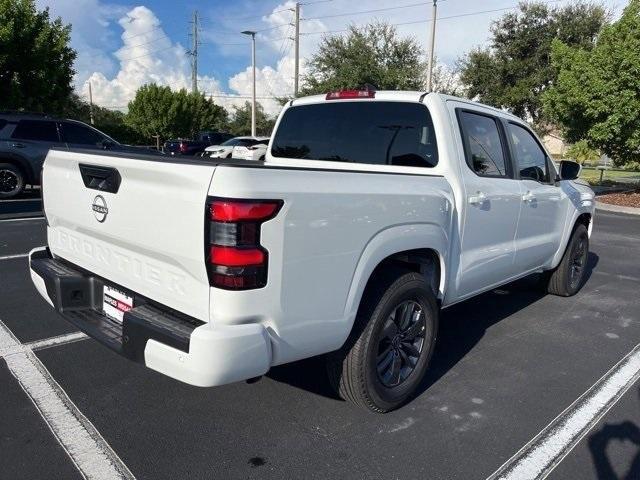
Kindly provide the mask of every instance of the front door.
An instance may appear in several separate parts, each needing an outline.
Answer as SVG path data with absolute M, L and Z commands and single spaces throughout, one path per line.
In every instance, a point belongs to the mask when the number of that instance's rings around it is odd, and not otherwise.
M 532 132 L 524 125 L 508 121 L 507 126 L 512 154 L 522 189 L 522 210 L 516 238 L 516 264 L 524 271 L 546 266 L 553 257 L 559 247 L 565 221 L 567 198 L 560 187 L 556 185 L 556 173 L 546 153 Z

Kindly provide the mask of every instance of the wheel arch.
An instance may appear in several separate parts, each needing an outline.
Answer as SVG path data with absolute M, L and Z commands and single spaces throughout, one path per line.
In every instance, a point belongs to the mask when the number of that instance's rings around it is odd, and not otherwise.
M 378 233 L 365 247 L 356 268 L 352 281 L 345 308 L 345 314 L 352 326 L 364 292 L 369 284 L 382 269 L 390 266 L 403 268 L 428 275 L 437 299 L 441 301 L 446 290 L 448 245 L 448 236 L 441 226 L 433 224 L 415 224 L 391 227 Z
M 566 226 L 571 225 L 571 228 L 566 230 L 561 242 L 560 246 L 553 259 L 551 266 L 551 268 L 556 268 L 559 264 L 563 256 L 569 242 L 577 226 L 581 224 L 586 226 L 589 237 L 591 236 L 593 225 L 593 211 L 575 211 L 571 222 Z

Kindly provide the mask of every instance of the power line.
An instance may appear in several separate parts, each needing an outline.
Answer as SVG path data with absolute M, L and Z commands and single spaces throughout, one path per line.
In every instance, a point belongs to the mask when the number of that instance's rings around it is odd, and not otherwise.
M 327 15 L 312 17 L 304 18 L 300 19 L 303 21 L 316 20 L 328 18 L 332 18 L 357 15 L 369 13 L 373 13 L 385 11 L 401 9 L 414 7 L 427 5 L 432 3 L 430 2 L 421 2 L 417 3 L 397 6 L 366 10 L 336 14 Z
M 128 58 L 120 59 L 122 61 L 128 61 L 148 56 L 152 55 L 156 53 L 168 50 L 174 48 L 173 44 L 171 46 L 156 50 L 137 56 Z
M 479 11 L 453 15 L 437 17 L 437 20 L 444 20 L 484 14 L 489 13 L 493 13 L 501 11 L 511 10 L 519 8 L 519 4 L 514 6 L 480 11 Z M 301 33 L 301 35 L 310 35 L 334 33 L 341 33 L 349 31 L 349 27 L 345 29 Z M 392 23 L 389 25 L 396 26 L 411 25 L 413 24 L 430 23 L 432 19 L 428 19 L 424 20 L 420 20 L 396 23 Z M 540 2 L 546 4 L 557 3 L 567 0 L 549 0 L 551 1 Z
M 163 28 L 159 25 L 147 31 L 140 32 L 136 34 L 122 37 L 123 40 L 126 39 L 132 38 L 149 33 L 157 30 L 161 28 Z

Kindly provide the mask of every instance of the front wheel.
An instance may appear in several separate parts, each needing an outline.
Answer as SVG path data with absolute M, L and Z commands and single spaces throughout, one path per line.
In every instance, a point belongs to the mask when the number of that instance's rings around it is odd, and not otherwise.
M 21 171 L 12 164 L 0 163 L 0 199 L 7 199 L 15 196 L 21 193 L 25 185 L 25 181 Z
M 364 294 L 351 335 L 344 346 L 338 351 L 328 355 L 327 366 L 330 381 L 341 397 L 369 410 L 381 413 L 393 410 L 404 404 L 415 391 L 425 374 L 435 345 L 438 323 L 438 309 L 435 296 L 423 275 L 411 272 L 391 270 L 380 275 L 371 282 Z
M 588 259 L 589 245 L 589 241 L 587 229 L 584 224 L 578 224 L 574 230 L 560 264 L 552 271 L 547 273 L 547 292 L 551 294 L 568 297 L 576 294 L 582 286 L 585 280 Z

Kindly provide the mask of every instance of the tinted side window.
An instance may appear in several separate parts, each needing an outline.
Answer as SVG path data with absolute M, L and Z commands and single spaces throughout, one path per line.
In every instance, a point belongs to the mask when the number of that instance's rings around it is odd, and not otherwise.
M 491 117 L 466 111 L 461 111 L 459 115 L 467 160 L 467 162 L 475 173 L 482 176 L 507 176 L 505 155 L 497 124 L 495 119 Z
M 55 123 L 51 121 L 29 120 L 21 120 L 16 127 L 11 137 L 11 138 L 16 139 L 42 141 L 55 142 L 59 142 L 57 130 Z
M 276 157 L 374 164 L 422 167 L 433 167 L 439 162 L 432 121 L 428 110 L 424 105 L 416 103 L 376 101 L 371 102 L 331 101 L 317 104 L 294 106 L 286 110 L 275 133 L 271 152 Z
M 550 178 L 546 155 L 532 134 L 526 129 L 516 124 L 510 123 L 509 128 L 512 143 L 517 167 L 521 179 L 529 179 L 541 182 L 549 182 Z
M 88 145 L 98 145 L 102 143 L 105 137 L 90 128 L 74 123 L 64 123 L 63 128 L 64 135 L 66 143 Z

